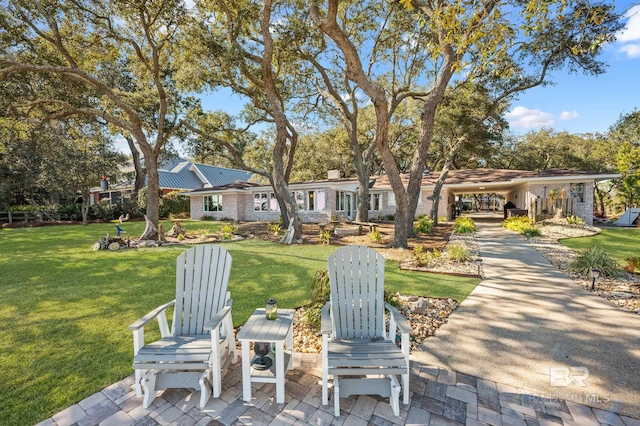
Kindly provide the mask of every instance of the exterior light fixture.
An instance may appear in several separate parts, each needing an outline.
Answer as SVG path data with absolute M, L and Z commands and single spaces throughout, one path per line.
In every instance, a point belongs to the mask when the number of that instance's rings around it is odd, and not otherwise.
M 476 258 L 474 262 L 476 265 L 478 269 L 478 276 L 482 277 L 481 272 L 481 268 L 483 260 L 480 258 Z
M 600 277 L 601 273 L 602 272 L 598 269 L 591 268 L 590 270 L 590 274 L 592 278 L 591 291 L 595 290 L 595 285 L 596 279 Z

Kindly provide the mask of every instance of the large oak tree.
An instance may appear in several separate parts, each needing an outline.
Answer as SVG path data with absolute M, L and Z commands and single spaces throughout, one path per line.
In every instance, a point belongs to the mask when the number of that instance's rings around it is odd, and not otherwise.
M 308 0 L 311 15 L 315 23 L 339 48 L 347 65 L 347 76 L 367 94 L 376 109 L 377 126 L 376 143 L 396 198 L 396 220 L 394 246 L 407 247 L 407 240 L 412 231 L 412 222 L 418 203 L 422 177 L 434 132 L 436 112 L 456 74 L 458 80 L 474 78 L 492 69 L 495 90 L 506 92 L 517 86 L 521 90 L 549 82 L 549 71 L 566 68 L 573 72 L 581 71 L 596 74 L 603 72 L 603 64 L 596 59 L 604 43 L 610 40 L 621 25 L 612 5 L 579 1 L 562 2 L 541 0 L 517 1 L 469 1 L 437 2 L 418 0 L 401 0 L 407 8 L 406 13 L 411 13 L 430 30 L 432 36 L 422 46 L 432 60 L 428 65 L 430 69 L 429 90 L 423 100 L 421 136 L 415 148 L 406 188 L 388 140 L 391 100 L 383 87 L 366 74 L 366 65 L 344 27 L 341 10 L 351 5 L 337 0 Z M 405 34 L 407 40 L 411 40 L 414 34 L 408 30 Z
M 49 117 L 59 119 L 74 116 L 89 117 L 109 125 L 118 133 L 134 139 L 144 156 L 148 182 L 147 216 L 150 224 L 142 238 L 156 238 L 159 215 L 159 198 L 158 157 L 171 137 L 181 126 L 181 121 L 188 106 L 175 88 L 175 75 L 179 73 L 179 35 L 189 13 L 181 0 L 170 0 L 159 2 L 127 0 L 123 1 L 92 0 L 80 1 L 68 0 L 56 2 L 42 1 L 5 0 L 0 15 L 0 22 L 4 30 L 0 35 L 0 82 L 17 76 L 38 78 L 59 79 L 78 86 L 83 91 L 83 103 L 72 102 L 61 93 L 40 92 L 38 98 L 23 107 L 30 108 L 37 104 L 47 111 Z

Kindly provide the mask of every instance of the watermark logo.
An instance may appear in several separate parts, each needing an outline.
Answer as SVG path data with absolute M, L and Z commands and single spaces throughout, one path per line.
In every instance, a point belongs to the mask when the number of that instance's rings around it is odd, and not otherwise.
M 558 367 L 549 367 L 549 374 L 550 386 L 555 387 L 567 387 L 573 385 L 584 387 L 587 386 L 586 382 L 589 376 L 589 370 L 585 367 L 567 367 L 562 366 Z

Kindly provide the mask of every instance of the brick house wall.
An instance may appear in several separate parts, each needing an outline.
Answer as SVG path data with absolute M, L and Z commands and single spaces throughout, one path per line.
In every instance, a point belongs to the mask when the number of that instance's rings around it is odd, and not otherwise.
M 584 184 L 583 202 L 574 199 L 573 208 L 573 214 L 581 218 L 587 225 L 592 226 L 593 222 L 594 190 L 594 185 L 593 181 L 587 181 L 585 182 L 570 182 L 546 184 L 532 184 L 528 185 L 528 191 L 532 199 L 535 197 L 542 198 L 548 197 L 550 190 L 556 190 L 559 194 L 562 190 L 566 191 L 566 196 L 570 198 L 571 190 L 571 183 Z

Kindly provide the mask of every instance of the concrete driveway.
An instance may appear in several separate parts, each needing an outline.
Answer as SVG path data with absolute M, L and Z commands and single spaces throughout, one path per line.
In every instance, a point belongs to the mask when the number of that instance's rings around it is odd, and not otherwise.
M 640 419 L 640 315 L 627 311 L 583 289 L 555 268 L 516 234 L 501 227 L 498 222 L 478 222 L 477 239 L 479 243 L 485 278 L 481 283 L 450 317 L 448 323 L 440 328 L 434 337 L 426 340 L 421 351 L 411 355 L 420 362 L 479 377 L 527 391 L 533 402 L 537 398 L 546 401 L 558 398 L 634 417 Z

